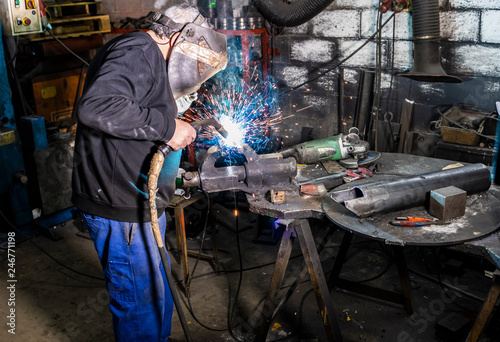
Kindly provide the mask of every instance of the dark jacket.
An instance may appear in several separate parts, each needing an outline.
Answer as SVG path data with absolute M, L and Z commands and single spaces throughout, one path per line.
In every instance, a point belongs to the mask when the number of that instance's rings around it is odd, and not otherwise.
M 147 197 L 147 175 L 151 158 L 155 151 L 158 142 L 169 140 L 174 133 L 177 108 L 168 80 L 166 62 L 157 45 L 147 33 L 138 30 L 115 38 L 102 47 L 92 61 L 87 73 L 83 94 L 77 106 L 78 125 L 75 144 L 73 175 L 73 204 L 88 213 L 110 219 L 128 222 L 150 221 L 149 208 Z M 173 195 L 179 157 L 177 153 L 170 156 L 172 160 L 166 160 L 160 178 L 157 204 L 160 212 L 167 206 Z

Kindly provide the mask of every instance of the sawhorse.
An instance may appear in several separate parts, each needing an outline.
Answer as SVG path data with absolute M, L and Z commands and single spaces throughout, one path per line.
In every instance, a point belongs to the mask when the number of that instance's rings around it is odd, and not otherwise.
M 272 275 L 267 296 L 264 305 L 261 316 L 262 321 L 256 332 L 255 342 L 265 342 L 268 331 L 275 317 L 293 293 L 308 272 L 327 335 L 329 341 L 342 341 L 339 325 L 336 319 L 333 304 L 322 268 L 316 246 L 309 223 L 306 219 L 297 219 L 288 224 L 282 237 L 273 274 Z M 293 241 L 297 236 L 306 265 L 288 292 L 280 297 L 278 293 L 282 285 L 292 249 Z M 322 243 L 326 242 L 327 236 Z

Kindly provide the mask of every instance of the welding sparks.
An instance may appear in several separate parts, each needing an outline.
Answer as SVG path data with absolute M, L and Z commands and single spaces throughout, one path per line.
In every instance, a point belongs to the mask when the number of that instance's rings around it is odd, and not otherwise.
M 224 149 L 240 148 L 244 143 L 250 145 L 255 151 L 264 150 L 268 143 L 271 129 L 290 116 L 284 118 L 278 103 L 278 90 L 272 79 L 262 80 L 255 65 L 249 78 L 249 83 L 245 82 L 241 76 L 242 69 L 227 69 L 220 73 L 210 80 L 211 87 L 206 88 L 202 98 L 198 100 L 192 114 L 186 114 L 185 117 L 191 121 L 213 118 L 220 122 L 229 133 L 228 137 L 224 139 L 213 130 L 206 130 L 199 135 L 198 139 L 205 140 L 204 143 L 212 144 L 217 143 Z

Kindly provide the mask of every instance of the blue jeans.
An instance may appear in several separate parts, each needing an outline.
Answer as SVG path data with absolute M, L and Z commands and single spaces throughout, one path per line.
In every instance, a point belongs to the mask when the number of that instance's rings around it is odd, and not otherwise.
M 173 302 L 150 223 L 132 223 L 115 221 L 92 215 L 81 213 L 85 225 L 93 241 L 102 265 L 107 290 L 110 297 L 109 307 L 112 314 L 115 340 L 119 342 L 128 341 L 156 341 L 163 342 L 168 341 L 171 330 L 173 307 Z M 159 225 L 163 237 L 165 233 L 166 225 L 165 213 L 159 219 Z

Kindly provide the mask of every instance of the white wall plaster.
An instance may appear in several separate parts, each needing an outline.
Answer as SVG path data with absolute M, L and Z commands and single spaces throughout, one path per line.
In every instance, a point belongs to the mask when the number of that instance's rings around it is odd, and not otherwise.
M 355 0 L 357 1 L 349 0 L 336 0 L 335 3 L 338 7 L 343 8 L 378 8 L 379 2 L 375 0 Z
M 387 23 L 382 30 L 382 37 L 385 39 L 393 39 L 393 20 L 396 20 L 395 37 L 397 39 L 411 39 L 412 32 L 411 27 L 411 15 L 407 12 L 396 13 L 394 18 Z M 377 28 L 377 20 L 379 12 L 376 10 L 366 10 L 361 12 L 361 37 L 368 38 L 376 32 Z M 386 22 L 392 14 L 394 12 L 387 12 L 382 17 L 382 23 Z
M 475 42 L 479 41 L 479 33 L 480 13 L 477 11 L 449 11 L 449 12 L 440 12 L 440 25 L 441 37 L 446 38 L 451 41 L 466 41 Z
M 365 46 L 351 58 L 343 64 L 345 66 L 374 68 L 376 64 L 376 54 L 377 46 L 376 42 L 370 42 Z M 343 59 L 349 55 L 362 45 L 363 41 L 353 41 L 341 40 L 339 46 L 341 57 L 338 59 Z M 387 63 L 386 59 L 382 57 L 382 66 L 385 67 Z M 385 56 L 385 47 L 383 44 L 382 51 L 382 56 Z
M 338 10 L 334 11 L 324 11 L 322 12 L 311 20 L 313 24 L 313 34 L 325 37 L 337 37 L 341 38 L 344 37 L 355 38 L 359 37 L 359 32 L 360 14 L 358 11 L 350 10 Z
M 482 15 L 481 22 L 481 41 L 489 43 L 500 43 L 500 10 L 493 10 L 489 11 L 484 11 Z
M 308 72 L 307 68 L 292 66 L 288 66 L 283 69 L 283 74 L 278 76 L 283 79 L 285 81 L 286 85 L 290 87 L 294 87 L 308 80 Z
M 413 64 L 412 51 L 413 47 L 413 43 L 410 41 L 396 41 L 394 48 L 394 66 L 395 70 L 399 70 L 403 71 L 405 70 L 409 70 Z
M 322 63 L 330 61 L 333 57 L 333 53 L 334 43 L 329 41 L 317 39 L 311 39 L 293 43 L 291 46 L 291 58 L 295 60 L 306 62 L 317 62 Z
M 496 0 L 450 0 L 450 5 L 455 8 L 459 8 L 461 9 L 466 8 L 471 9 L 475 8 L 476 9 L 500 9 L 500 1 Z
M 464 45 L 462 46 L 457 46 L 455 51 L 456 55 L 456 66 L 462 73 L 487 76 L 496 77 L 500 77 L 500 56 L 498 48 L 489 46 L 469 45 Z

